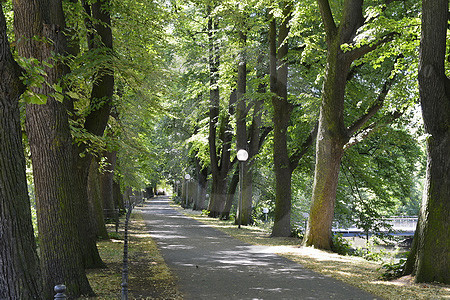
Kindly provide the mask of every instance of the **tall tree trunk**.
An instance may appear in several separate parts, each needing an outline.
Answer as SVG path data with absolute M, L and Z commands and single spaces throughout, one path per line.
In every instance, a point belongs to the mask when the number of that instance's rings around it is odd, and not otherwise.
M 96 243 L 96 239 L 93 221 L 95 217 L 89 213 L 87 199 L 88 199 L 87 192 L 89 168 L 91 162 L 93 158 L 89 153 L 84 156 L 79 155 L 85 151 L 85 144 L 74 148 L 74 169 L 79 187 L 78 200 L 77 199 L 79 222 L 79 234 L 81 242 L 83 262 L 86 268 L 100 268 L 105 266 L 99 255 Z M 94 80 L 91 95 L 90 104 L 91 110 L 85 120 L 84 127 L 88 132 L 98 136 L 102 136 L 109 118 L 114 87 L 114 79 L 113 70 L 108 67 L 102 67 L 97 71 L 98 76 Z M 99 41 L 96 41 L 92 36 L 88 36 L 88 45 L 90 50 L 104 50 L 104 55 L 111 55 L 112 47 L 112 37 L 109 0 L 100 0 L 95 2 L 90 6 L 83 2 L 86 12 L 92 16 L 97 21 L 93 26 L 99 37 Z
M 230 217 L 230 213 L 235 197 L 236 190 L 239 183 L 239 167 L 237 166 L 234 170 L 233 174 L 230 181 L 229 181 L 227 193 L 227 197 L 224 210 L 223 211 L 220 217 L 220 218 L 224 220 L 228 220 Z
M 124 204 L 123 195 L 120 188 L 120 184 L 118 182 L 114 181 L 113 182 L 113 196 L 114 200 L 115 208 L 123 211 L 124 209 Z M 152 190 L 151 197 L 155 196 Z
M 220 147 L 217 147 L 216 142 L 217 133 L 216 132 L 218 124 L 219 112 L 212 105 L 210 109 L 210 127 L 209 140 L 211 164 L 212 184 L 210 202 L 208 208 L 210 212 L 209 216 L 214 217 L 220 217 L 225 208 L 226 200 L 227 196 L 228 174 L 231 167 L 230 156 L 230 151 L 232 139 L 230 120 L 230 116 L 234 114 L 234 107 L 236 100 L 236 93 L 234 90 L 230 96 L 228 108 L 228 114 L 222 120 L 218 129 L 219 135 Z
M 224 209 L 226 200 L 227 177 L 230 166 L 230 155 L 231 141 L 232 137 L 230 132 L 229 115 L 232 115 L 233 106 L 236 100 L 236 92 L 231 93 L 229 105 L 229 112 L 228 116 L 224 118 L 219 127 L 220 97 L 218 84 L 219 82 L 219 50 L 215 34 L 218 28 L 218 22 L 210 17 L 208 21 L 209 56 L 210 78 L 210 100 L 209 123 L 209 145 L 212 179 L 212 186 L 210 198 L 210 202 L 208 208 L 211 217 L 219 217 Z M 218 151 L 216 138 L 219 130 L 219 140 L 221 140 L 220 151 Z
M 44 298 L 49 299 L 53 294 L 53 288 L 56 284 L 65 283 L 71 296 L 92 295 L 93 293 L 85 274 L 81 257 L 79 240 L 72 238 L 77 236 L 77 222 L 75 200 L 75 196 L 77 192 L 74 188 L 75 179 L 72 173 L 73 168 L 72 143 L 66 106 L 49 96 L 54 92 L 46 85 L 33 90 L 37 93 L 47 95 L 48 99 L 46 104 L 41 105 L 29 104 L 26 110 L 27 122 L 27 131 L 31 150 L 35 185 L 42 271 L 44 286 Z M 33 2 L 14 2 L 16 36 L 21 38 L 17 41 L 19 54 L 25 57 L 33 57 L 40 61 L 50 61 L 54 54 L 65 55 L 66 47 L 64 32 L 65 25 L 61 1 L 57 0 Z M 54 68 L 46 68 L 47 76 L 46 80 L 49 85 L 57 84 L 66 71 L 65 67 L 58 62 L 53 62 Z
M 106 164 L 103 171 L 100 175 L 100 185 L 102 204 L 103 210 L 104 208 L 106 218 L 112 218 L 115 208 L 113 196 L 113 183 L 115 164 L 116 166 L 117 151 L 111 152 L 104 152 L 103 156 L 106 160 L 105 159 Z
M 11 55 L 10 48 L 6 33 L 7 31 L 5 18 L 2 7 L 0 5 L 0 78 L 3 78 L 0 82 L 0 241 L 0 299 L 43 299 L 42 294 L 41 276 L 32 225 L 31 218 L 30 202 L 28 197 L 27 184 L 25 172 L 25 159 L 23 150 L 18 101 L 25 88 L 20 80 L 21 70 Z
M 247 102 L 245 97 L 247 81 L 246 48 L 246 42 L 247 38 L 244 32 L 240 30 L 239 35 L 241 50 L 239 54 L 238 64 L 237 85 L 236 126 L 236 146 L 237 150 L 243 149 L 249 152 L 248 144 L 246 119 L 247 115 Z M 249 173 L 249 168 L 248 161 L 244 163 L 239 163 L 238 168 L 244 169 L 241 171 L 242 177 L 241 189 L 240 191 L 242 199 L 241 207 L 237 211 L 237 220 L 240 220 L 240 224 L 247 225 L 251 223 L 252 203 L 252 178 Z
M 341 160 L 343 153 L 343 147 L 347 140 L 343 120 L 345 87 L 347 74 L 349 69 L 349 65 L 341 55 L 339 39 L 337 40 L 329 50 L 327 63 L 326 78 L 323 89 L 323 93 L 322 104 L 320 112 L 318 133 L 316 141 L 316 160 L 312 199 L 310 214 L 308 222 L 307 232 L 305 236 L 304 244 L 308 246 L 314 245 L 316 247 L 323 249 L 331 249 L 332 227 L 338 178 Z
M 275 176 L 276 180 L 276 193 L 274 217 L 274 226 L 272 230 L 272 236 L 290 236 L 291 232 L 290 218 L 291 208 L 291 183 L 292 171 L 287 145 L 287 130 L 289 125 L 292 107 L 287 98 L 287 85 L 288 67 L 286 57 L 288 53 L 288 44 L 287 40 L 289 32 L 289 23 L 291 16 L 291 7 L 286 3 L 283 12 L 283 20 L 280 25 L 278 37 L 278 50 L 277 52 L 276 33 L 276 21 L 273 16 L 270 22 L 269 33 L 270 89 L 274 95 L 272 96 L 274 132 L 274 146 L 273 151 Z
M 450 283 L 450 262 L 449 258 L 450 242 L 450 117 L 450 79 L 445 76 L 445 63 L 449 0 L 422 0 L 422 28 L 419 63 L 419 88 L 422 111 L 426 132 L 429 136 L 427 140 L 427 174 L 424 194 L 412 250 L 407 261 L 406 273 L 414 273 L 416 282 L 435 282 Z
M 219 112 L 220 97 L 218 84 L 219 60 L 214 34 L 216 22 L 213 21 L 212 17 L 209 17 L 208 22 L 209 57 L 210 81 L 210 97 L 209 120 L 209 137 L 208 135 L 210 158 L 211 163 L 212 183 L 210 201 L 208 209 L 210 212 L 210 216 L 216 217 L 220 209 L 220 201 L 219 196 L 222 189 L 220 188 L 222 179 L 220 175 L 219 162 L 216 143 L 217 131 L 217 127 L 219 116 Z M 209 13 L 212 8 L 208 8 Z
M 76 207 L 75 212 L 77 216 L 78 223 L 77 227 L 78 231 L 78 237 L 80 241 L 82 260 L 85 268 L 103 268 L 105 266 L 99 254 L 96 243 L 97 237 L 96 232 L 96 222 L 100 222 L 99 218 L 91 213 L 95 212 L 90 209 L 88 189 L 89 168 L 93 160 L 89 154 L 82 158 L 73 154 L 79 152 L 75 150 L 72 154 L 74 161 L 71 169 L 74 170 L 74 184 L 76 185 L 75 204 Z
M 253 111 L 252 122 L 248 131 L 248 159 L 246 163 L 245 162 L 242 197 L 243 195 L 243 211 L 241 224 L 244 225 L 253 223 L 252 215 L 253 209 L 253 176 L 255 157 L 258 153 L 268 133 L 264 132 L 261 132 L 262 120 L 262 108 L 263 102 L 260 100 L 255 100 L 253 104 Z M 265 93 L 265 85 L 260 85 L 258 89 L 258 93 Z
M 100 179 L 99 168 L 98 164 L 96 160 L 92 160 L 91 165 L 89 170 L 88 181 L 88 188 L 87 186 L 88 193 L 88 197 L 90 209 L 90 215 L 94 218 L 93 222 L 95 230 L 95 234 L 97 238 L 104 239 L 108 239 L 108 233 L 105 224 L 105 217 L 103 207 L 101 202 Z M 112 184 L 111 189 L 112 191 Z
M 210 217 L 220 217 L 225 207 L 226 200 L 227 194 L 226 195 L 227 187 L 227 177 L 220 173 L 218 174 L 213 174 L 212 179 L 211 194 L 210 198 L 211 200 L 208 208 Z
M 236 111 L 237 119 L 236 140 L 245 138 L 245 141 L 240 141 L 239 145 L 237 145 L 237 149 L 243 148 L 243 144 L 248 153 L 248 159 L 244 166 L 243 175 L 243 188 L 242 192 L 243 204 L 241 224 L 246 225 L 253 222 L 252 217 L 253 199 L 252 201 L 253 189 L 253 172 L 254 158 L 258 153 L 267 135 L 271 129 L 261 132 L 263 107 L 263 102 L 259 96 L 257 99 L 253 99 L 249 105 L 238 105 L 237 109 L 240 110 L 239 115 Z M 239 182 L 239 165 L 235 171 L 229 184 L 228 191 L 227 200 L 222 218 L 228 219 L 230 210 L 234 199 L 234 195 Z M 246 73 L 245 58 L 239 66 L 238 73 L 238 88 L 243 95 L 245 93 L 246 77 Z M 250 104 L 253 107 L 252 122 L 247 131 L 245 120 L 250 109 Z M 262 83 L 258 87 L 257 92 L 261 95 L 266 94 L 266 84 Z M 268 73 L 258 69 L 257 76 L 260 80 Z M 258 56 L 258 64 L 261 66 L 264 59 L 263 55 Z
M 332 249 L 332 225 L 340 165 L 345 145 L 348 141 L 351 134 L 355 132 L 356 128 L 360 128 L 380 107 L 376 105 L 367 113 L 347 129 L 344 123 L 344 107 L 345 87 L 350 67 L 353 61 L 374 50 L 379 45 L 388 41 L 392 38 L 388 35 L 376 42 L 366 45 L 362 45 L 344 53 L 340 46 L 346 43 L 353 43 L 353 38 L 364 22 L 363 13 L 363 0 L 345 1 L 342 10 L 339 26 L 336 26 L 328 0 L 317 0 L 320 10 L 325 30 L 327 46 L 327 63 L 326 74 L 322 92 L 322 99 L 316 143 L 316 160 L 314 181 L 311 206 L 307 229 L 303 243 L 307 246 L 312 246 L 323 249 Z M 393 84 L 390 80 L 384 84 Z
M 206 202 L 207 184 L 208 168 L 206 167 L 202 167 L 199 160 L 196 157 L 195 161 L 196 165 L 196 171 L 198 180 L 197 185 L 197 196 L 195 200 L 194 199 L 194 204 L 193 209 L 196 210 L 201 210 L 206 209 Z

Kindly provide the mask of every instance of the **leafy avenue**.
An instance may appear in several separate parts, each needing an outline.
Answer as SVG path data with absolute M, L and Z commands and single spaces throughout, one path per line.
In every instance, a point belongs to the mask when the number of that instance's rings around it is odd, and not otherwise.
M 419 216 L 412 247 L 401 275 L 413 275 L 416 282 L 436 282 L 449 284 L 450 208 L 450 9 L 448 0 L 316 0 L 294 1 L 236 0 L 136 0 L 52 0 L 18 1 L 2 0 L 0 15 L 0 289 L 0 299 L 51 299 L 54 285 L 64 283 L 71 298 L 96 295 L 86 276 L 86 270 L 106 267 L 98 249 L 98 240 L 108 239 L 107 222 L 118 218 L 132 199 L 168 191 L 178 203 L 223 220 L 236 220 L 241 225 L 262 225 L 270 230 L 272 238 L 302 236 L 299 245 L 338 252 L 342 242 L 333 232 L 333 227 L 355 225 L 367 235 L 381 231 L 390 216 Z M 239 164 L 235 154 L 240 148 L 248 151 L 248 161 Z

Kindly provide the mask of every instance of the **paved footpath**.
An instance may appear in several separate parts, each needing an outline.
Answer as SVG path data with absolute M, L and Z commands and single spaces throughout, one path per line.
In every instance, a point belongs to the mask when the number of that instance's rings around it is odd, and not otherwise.
M 376 297 L 363 291 L 331 278 L 319 274 L 304 268 L 300 265 L 280 256 L 271 253 L 268 247 L 251 245 L 244 243 L 202 223 L 185 216 L 169 206 L 169 198 L 159 196 L 135 209 L 141 211 L 148 227 L 150 235 L 155 239 L 162 254 L 167 264 L 177 276 L 179 288 L 185 299 L 334 299 L 376 299 Z

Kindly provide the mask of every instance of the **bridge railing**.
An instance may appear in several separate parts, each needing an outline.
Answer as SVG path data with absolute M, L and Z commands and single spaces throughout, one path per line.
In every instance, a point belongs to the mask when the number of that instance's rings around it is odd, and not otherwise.
M 415 231 L 417 225 L 418 217 L 412 216 L 398 216 L 380 219 L 380 222 L 384 222 L 393 227 L 390 229 L 395 232 L 409 231 Z M 336 222 L 333 227 L 333 232 L 362 232 L 364 231 L 353 224 L 349 226 L 344 226 L 346 227 L 340 226 Z

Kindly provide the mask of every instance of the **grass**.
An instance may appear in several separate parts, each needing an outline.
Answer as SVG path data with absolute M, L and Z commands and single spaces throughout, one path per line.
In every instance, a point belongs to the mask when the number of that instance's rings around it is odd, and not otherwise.
M 220 230 L 242 241 L 250 244 L 267 246 L 271 247 L 273 252 L 283 256 L 302 265 L 307 268 L 320 273 L 337 279 L 367 291 L 375 295 L 384 299 L 450 299 L 450 286 L 439 284 L 416 284 L 411 276 L 406 276 L 396 280 L 390 281 L 384 281 L 380 279 L 383 272 L 381 269 L 381 263 L 366 260 L 360 257 L 339 255 L 335 253 L 320 250 L 309 247 L 301 247 L 299 238 L 270 238 L 268 232 L 260 228 L 253 226 L 242 226 L 239 230 L 233 221 L 223 221 L 178 208 L 182 212 L 191 217 Z
M 174 277 L 165 263 L 155 243 L 149 236 L 141 215 L 137 213 L 133 213 L 130 223 L 129 231 L 129 268 L 129 299 L 183 299 L 176 286 Z M 98 241 L 98 247 L 100 255 L 107 266 L 105 269 L 95 269 L 87 271 L 88 280 L 97 296 L 81 299 L 120 299 L 121 292 L 123 249 L 123 232 L 116 234 L 114 231 L 110 233 L 110 240 Z

